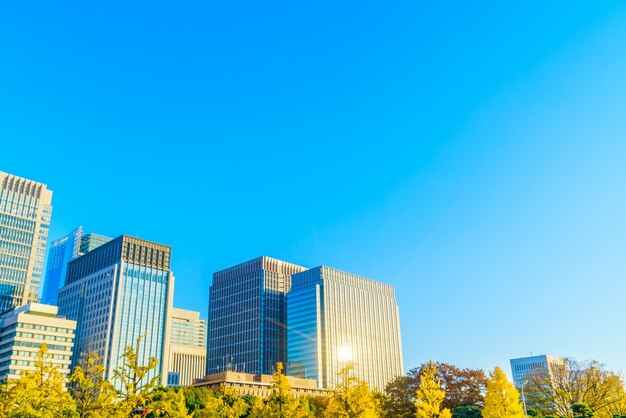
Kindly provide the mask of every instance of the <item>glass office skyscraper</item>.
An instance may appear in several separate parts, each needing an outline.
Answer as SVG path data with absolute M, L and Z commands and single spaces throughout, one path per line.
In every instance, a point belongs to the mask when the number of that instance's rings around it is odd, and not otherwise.
M 267 257 L 260 257 L 215 273 L 210 287 L 207 362 L 207 373 L 211 374 L 225 370 L 233 370 L 255 374 L 272 374 L 277 362 L 286 362 L 286 341 L 285 296 L 291 286 L 291 275 L 306 270 L 304 267 Z
M 318 380 L 318 387 L 332 387 L 338 372 L 349 361 L 353 362 L 355 376 L 365 381 L 373 388 L 384 390 L 386 384 L 394 377 L 403 375 L 402 353 L 399 323 L 399 315 L 393 287 L 357 275 L 322 266 L 293 275 L 291 292 L 287 296 L 288 350 L 287 374 Z
M 64 286 L 66 274 L 67 266 L 70 261 L 98 247 L 111 240 L 111 238 L 96 234 L 85 234 L 82 226 L 77 228 L 66 236 L 52 242 L 49 247 L 47 261 L 47 266 L 41 299 L 43 304 L 57 305 L 59 289 Z
M 30 302 L 37 302 L 38 298 L 52 209 L 51 203 L 52 197 L 52 191 L 47 189 L 47 185 L 8 174 L 0 171 L 0 313 Z
M 97 352 L 105 367 L 105 377 L 113 381 L 113 371 L 122 363 L 121 356 L 127 346 L 135 347 L 138 337 L 143 337 L 137 351 L 139 364 L 146 364 L 151 356 L 159 360 L 157 369 L 148 378 L 161 375 L 161 384 L 167 384 L 168 357 L 174 278 L 170 268 L 171 247 L 123 235 L 91 251 L 69 263 L 65 286 L 59 291 L 59 314 L 78 322 L 72 366 L 76 366 L 82 354 L 88 351 Z

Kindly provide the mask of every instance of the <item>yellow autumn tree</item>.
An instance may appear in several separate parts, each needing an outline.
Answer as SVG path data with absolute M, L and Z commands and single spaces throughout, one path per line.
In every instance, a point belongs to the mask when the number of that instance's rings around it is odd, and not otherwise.
M 445 398 L 445 392 L 441 387 L 440 381 L 436 379 L 436 365 L 431 360 L 428 365 L 423 368 L 420 377 L 420 385 L 416 391 L 416 399 L 415 403 L 416 411 L 416 417 L 421 418 L 451 418 L 451 414 L 450 410 L 446 408 L 442 408 L 442 404 Z
M 483 418 L 524 418 L 524 413 L 523 408 L 520 402 L 520 397 L 519 393 L 512 383 L 507 378 L 504 372 L 497 366 L 494 371 L 490 373 L 490 376 L 487 382 L 487 390 L 485 397 L 484 408 L 482 412 Z
M 380 415 L 376 408 L 376 403 L 373 395 L 367 383 L 353 375 L 354 365 L 352 362 L 348 362 L 338 373 L 338 380 L 334 388 L 331 392 L 323 416 L 335 418 L 339 417 L 346 418 L 378 418 Z
M 15 417 L 44 418 L 71 417 L 75 415 L 75 405 L 70 395 L 65 389 L 66 380 L 56 366 L 51 362 L 46 345 L 42 344 L 34 363 L 34 370 L 27 370 L 22 373 L 20 379 L 8 382 L 0 387 L 0 412 L 2 417 L 11 418 Z

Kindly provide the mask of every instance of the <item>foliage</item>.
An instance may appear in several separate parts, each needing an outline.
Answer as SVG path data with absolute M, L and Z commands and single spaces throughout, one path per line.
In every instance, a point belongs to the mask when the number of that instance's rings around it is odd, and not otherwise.
M 183 395 L 185 400 L 185 404 L 188 412 L 192 415 L 195 411 L 205 409 L 207 401 L 210 395 L 209 391 L 205 388 L 197 388 L 187 388 L 183 390 Z
M 183 418 L 188 417 L 187 409 L 185 403 L 185 398 L 181 390 L 177 390 L 172 388 L 163 387 L 159 387 L 150 393 L 149 400 L 146 405 L 146 410 L 148 413 L 148 418 L 162 417 L 177 418 Z
M 524 414 L 522 406 L 519 399 L 519 393 L 512 383 L 508 381 L 507 377 L 499 367 L 496 367 L 494 372 L 490 373 L 490 377 L 487 383 L 487 391 L 485 397 L 485 404 L 481 415 L 485 418 L 524 418 Z
M 114 380 L 120 382 L 122 389 L 119 394 L 123 399 L 119 406 L 123 414 L 128 415 L 134 410 L 141 409 L 147 409 L 151 401 L 151 393 L 158 387 L 160 380 L 160 376 L 149 377 L 150 374 L 157 369 L 158 359 L 152 357 L 148 360 L 148 364 L 140 365 L 138 353 L 142 338 L 141 336 L 137 339 L 135 349 L 131 346 L 126 347 L 122 356 L 123 363 L 114 372 Z
M 245 416 L 250 409 L 250 406 L 243 397 L 240 397 L 236 390 L 232 387 L 222 385 L 219 391 L 210 391 L 205 403 L 205 407 L 194 412 L 193 417 L 198 418 L 220 417 L 221 418 L 235 418 Z
M 470 406 L 483 407 L 483 394 L 486 384 L 486 375 L 481 369 L 462 369 L 450 364 L 436 362 L 437 378 L 441 383 L 442 388 L 447 394 L 443 406 L 451 410 L 461 406 Z M 386 387 L 387 401 L 384 407 L 392 417 L 412 417 L 415 413 L 415 394 L 420 382 L 419 377 L 423 368 L 429 364 L 423 364 L 418 368 L 411 369 L 406 376 L 395 377 Z
M 478 407 L 472 406 L 461 406 L 454 409 L 452 413 L 452 418 L 481 418 L 481 411 Z
M 536 369 L 528 378 L 528 383 L 525 390 L 527 404 L 545 415 L 550 414 L 566 417 L 574 417 L 571 405 L 584 402 L 599 418 L 607 418 L 626 413 L 626 397 L 622 380 L 619 376 L 612 372 L 604 370 L 603 365 L 596 361 L 578 362 L 567 358 L 564 365 L 548 369 Z
M 282 373 L 283 367 L 283 363 L 279 362 L 276 365 L 276 370 L 273 375 L 272 394 L 266 399 L 264 411 L 266 417 L 291 417 L 294 413 L 298 403 L 290 392 L 290 386 L 286 376 Z
M 98 354 L 94 352 L 86 355 L 82 360 L 79 365 L 75 367 L 70 379 L 69 391 L 76 404 L 76 408 L 77 416 L 81 418 L 101 418 L 114 416 L 116 405 L 115 401 L 116 397 L 116 391 L 112 384 L 104 378 L 105 367 L 99 361 Z
M 572 413 L 573 412 L 574 413 L 574 417 L 579 418 L 592 418 L 596 415 L 595 414 L 586 403 L 576 403 L 571 406 Z
M 326 408 L 324 412 L 324 416 L 331 417 L 348 417 L 371 418 L 379 417 L 380 413 L 377 409 L 374 397 L 367 384 L 353 375 L 354 364 L 349 362 L 338 372 L 338 381 L 335 387 L 331 392 Z
M 430 361 L 427 367 L 422 367 L 422 371 L 420 377 L 420 385 L 416 392 L 416 400 L 415 402 L 416 412 L 415 416 L 419 418 L 451 418 L 450 410 L 442 407 L 443 402 L 445 398 L 445 392 L 441 387 L 440 381 L 436 379 L 436 366 L 434 362 Z
M 1 395 L 0 400 L 0 413 L 2 417 L 13 418 L 21 417 L 44 418 L 70 417 L 75 416 L 76 407 L 71 397 L 64 388 L 64 379 L 57 367 L 47 360 L 47 345 L 42 344 L 35 360 L 35 369 L 31 371 L 24 371 L 20 379 L 8 382 L 0 388 Z

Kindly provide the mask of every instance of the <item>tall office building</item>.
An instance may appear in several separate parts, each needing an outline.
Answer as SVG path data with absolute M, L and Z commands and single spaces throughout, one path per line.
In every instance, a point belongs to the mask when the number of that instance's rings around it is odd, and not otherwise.
M 287 374 L 317 380 L 319 387 L 332 387 L 339 371 L 349 361 L 353 362 L 355 376 L 365 381 L 373 388 L 384 390 L 386 384 L 395 377 L 403 374 L 403 367 L 398 308 L 392 286 L 332 268 L 322 266 L 292 275 L 292 288 L 287 298 L 288 348 Z
M 62 375 L 67 378 L 70 372 L 70 366 L 74 343 L 74 336 L 77 322 L 57 316 L 58 307 L 31 302 L 0 315 L 0 383 L 10 380 L 19 379 L 22 372 L 27 370 L 35 371 L 35 361 L 41 345 L 45 343 L 48 350 L 46 359 L 56 366 Z
M 539 373 L 543 374 L 547 373 L 548 377 L 552 380 L 559 371 L 563 371 L 567 366 L 566 360 L 563 358 L 547 355 L 540 355 L 538 356 L 534 356 L 511 359 L 510 361 L 513 379 L 514 383 L 517 388 L 521 388 L 523 381 L 533 373 Z
M 272 374 L 277 362 L 286 362 L 286 341 L 285 296 L 291 286 L 291 275 L 306 270 L 304 267 L 267 257 L 259 257 L 213 274 L 213 282 L 210 288 L 207 363 L 207 374 L 230 370 L 253 374 Z
M 47 266 L 41 299 L 44 304 L 57 305 L 58 299 L 58 293 L 65 283 L 66 272 L 68 263 L 72 260 L 102 245 L 111 240 L 111 238 L 96 234 L 89 234 L 85 233 L 81 225 L 66 236 L 52 242 L 49 247 L 47 261 Z
M 8 174 L 0 171 L 0 313 L 30 302 L 37 302 L 38 298 L 52 210 L 51 202 L 52 198 L 52 191 L 47 189 L 47 185 Z
M 105 367 L 105 377 L 113 381 L 113 371 L 122 364 L 121 356 L 127 346 L 136 347 L 137 337 L 143 337 L 137 351 L 139 364 L 146 364 L 151 356 L 159 359 L 158 367 L 149 377 L 160 375 L 162 385 L 167 383 L 169 336 L 174 285 L 174 277 L 170 269 L 171 247 L 123 235 L 69 262 L 65 285 L 59 292 L 59 313 L 77 321 L 77 330 L 73 366 L 76 366 L 82 354 L 88 351 L 95 352 L 100 356 Z
M 193 379 L 198 379 L 204 376 L 206 365 L 206 328 L 205 321 L 200 318 L 200 312 L 173 308 L 171 322 L 171 331 L 169 357 L 169 362 L 168 385 L 189 385 L 193 383 Z

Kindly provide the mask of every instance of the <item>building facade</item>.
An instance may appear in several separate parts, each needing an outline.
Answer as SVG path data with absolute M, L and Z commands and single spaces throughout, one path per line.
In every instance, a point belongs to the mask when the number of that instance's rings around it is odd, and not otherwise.
M 235 371 L 254 374 L 272 374 L 277 362 L 286 362 L 286 327 L 285 308 L 286 294 L 291 287 L 291 276 L 307 269 L 294 264 L 267 257 L 259 257 L 215 273 L 210 287 L 207 360 L 207 375 L 223 371 Z
M 273 375 L 268 375 L 250 374 L 238 372 L 226 371 L 209 375 L 201 379 L 198 379 L 194 382 L 193 387 L 202 387 L 210 390 L 221 391 L 225 387 L 232 387 L 241 396 L 251 395 L 266 398 L 274 394 L 273 383 Z M 286 376 L 290 387 L 289 393 L 297 398 L 303 396 L 324 396 L 328 394 L 327 390 L 318 388 L 315 380 Z
M 555 374 L 567 367 L 565 359 L 558 357 L 547 355 L 540 355 L 538 356 L 534 356 L 511 359 L 510 362 L 514 384 L 517 388 L 521 388 L 525 380 L 535 373 L 548 374 L 549 379 L 553 379 Z
M 61 374 L 65 377 L 69 376 L 76 326 L 76 322 L 57 316 L 58 307 L 40 304 L 32 302 L 4 313 L 0 318 L 0 383 L 10 380 L 19 379 L 22 371 L 35 369 L 35 361 L 41 345 L 45 343 L 48 350 L 45 359 L 57 367 Z
M 0 171 L 0 313 L 30 302 L 37 302 L 42 278 L 43 266 L 52 210 L 51 202 L 52 198 L 52 191 L 47 189 L 47 185 L 8 174 Z
M 192 384 L 194 379 L 200 378 L 205 375 L 206 363 L 206 324 L 204 320 L 200 319 L 200 312 L 173 308 L 171 322 L 171 331 L 169 357 L 169 362 L 168 385 L 172 386 Z
M 391 379 L 404 374 L 398 308 L 392 286 L 332 268 L 322 266 L 292 275 L 292 288 L 287 298 L 288 350 L 287 374 L 316 380 L 319 387 L 327 388 L 335 385 L 338 372 L 349 362 L 353 363 L 355 376 L 365 381 L 373 388 L 384 390 L 385 386 Z
M 59 313 L 77 321 L 77 330 L 73 366 L 78 364 L 83 354 L 89 351 L 97 353 L 105 366 L 105 377 L 117 384 L 113 378 L 113 371 L 122 364 L 121 357 L 126 347 L 131 346 L 137 351 L 139 364 L 146 364 L 152 356 L 158 359 L 158 367 L 149 377 L 161 375 L 161 385 L 167 383 L 172 302 L 174 286 L 174 276 L 170 269 L 171 247 L 129 236 L 123 235 L 69 262 L 65 285 L 59 292 Z M 137 346 L 139 336 L 141 340 Z
M 85 234 L 82 225 L 67 235 L 51 243 L 48 250 L 47 265 L 41 300 L 43 304 L 57 305 L 59 290 L 64 286 L 68 262 L 86 253 L 111 240 L 111 238 L 96 234 Z

